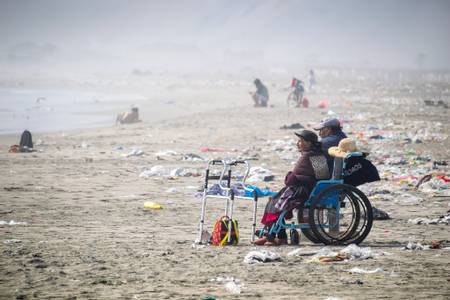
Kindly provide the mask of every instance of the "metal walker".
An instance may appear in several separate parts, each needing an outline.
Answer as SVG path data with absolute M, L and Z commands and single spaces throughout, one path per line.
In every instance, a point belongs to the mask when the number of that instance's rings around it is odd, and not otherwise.
M 228 242 L 230 242 L 231 238 L 232 219 L 234 211 L 234 202 L 236 199 L 251 200 L 253 201 L 253 213 L 252 232 L 251 241 L 254 241 L 256 225 L 256 216 L 258 196 L 254 190 L 248 188 L 245 184 L 247 178 L 251 167 L 247 161 L 237 160 L 220 160 L 214 159 L 209 161 L 206 169 L 202 202 L 198 238 L 198 243 L 202 244 L 202 237 L 206 207 L 207 199 L 209 198 L 222 199 L 226 200 L 225 215 L 229 218 L 229 222 L 228 226 L 229 230 L 228 235 Z M 239 182 L 242 186 L 244 190 L 249 192 L 254 196 L 250 197 L 234 195 L 235 193 L 231 187 L 232 172 L 234 168 L 238 167 L 240 165 L 245 165 L 245 172 L 241 181 Z M 224 191 L 224 195 L 208 195 L 208 186 L 210 180 L 218 180 L 219 187 Z M 210 170 L 212 166 L 222 165 L 222 170 L 220 175 L 210 175 Z

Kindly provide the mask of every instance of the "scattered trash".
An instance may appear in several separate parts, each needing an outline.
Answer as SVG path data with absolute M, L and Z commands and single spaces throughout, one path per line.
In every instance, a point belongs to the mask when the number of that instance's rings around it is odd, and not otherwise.
M 246 181 L 246 182 L 251 183 L 265 181 L 265 182 L 274 180 L 274 177 L 270 171 L 261 167 L 251 167 L 250 170 L 248 177 Z
M 13 220 L 8 221 L 4 221 L 0 220 L 0 225 L 7 225 L 11 226 L 16 225 L 28 225 L 28 223 L 26 222 L 17 222 Z
M 130 152 L 124 156 L 128 157 L 136 156 L 140 156 L 144 155 L 144 153 L 141 149 L 135 148 L 137 149 L 132 149 L 131 152 Z
M 229 150 L 221 149 L 217 148 L 201 147 L 200 150 L 202 152 L 236 152 L 236 150 L 235 149 Z
M 409 218 L 408 223 L 420 225 L 421 224 L 431 225 L 442 224 L 450 225 L 450 213 L 445 214 L 447 215 L 443 215 L 437 218 L 432 219 L 426 218 L 418 218 L 410 219 Z
M 188 153 L 183 155 L 182 160 L 189 161 L 203 161 L 206 160 L 198 155 L 190 153 Z
M 377 207 L 372 206 L 373 215 L 373 219 L 376 220 L 386 220 L 391 219 L 389 215 L 385 212 L 380 209 L 375 208 Z
M 170 169 L 160 165 L 152 166 L 149 170 L 145 170 L 140 173 L 139 177 L 152 177 L 156 176 L 175 177 L 181 177 L 200 176 L 200 173 L 196 170 L 180 168 Z
M 17 239 L 11 239 L 7 240 L 4 240 L 3 243 L 6 244 L 13 244 L 22 243 L 22 241 Z
M 377 257 L 381 255 L 385 255 L 388 253 L 382 252 L 376 252 L 372 251 L 369 247 L 362 248 L 354 244 L 352 244 L 337 252 L 333 251 L 329 247 L 325 247 L 320 250 L 313 256 L 309 262 L 333 262 L 358 260 L 362 260 Z
M 407 245 L 402 249 L 404 250 L 412 250 L 416 251 L 421 250 L 440 249 L 442 249 L 443 248 L 442 243 L 441 241 L 434 240 L 429 244 L 424 244 L 417 242 L 418 243 L 409 241 Z
M 156 209 L 156 210 L 164 208 L 159 204 L 154 202 L 145 202 L 144 204 L 144 208 L 149 209 Z
M 245 256 L 244 261 L 245 263 L 249 264 L 260 263 L 273 262 L 277 262 L 282 260 L 280 256 L 276 253 L 265 250 L 254 250 L 256 251 L 251 251 Z
M 177 154 L 177 152 L 172 150 L 166 150 L 164 151 L 160 151 L 155 153 L 154 155 L 157 156 L 176 156 Z
M 377 268 L 372 270 L 366 270 L 361 268 L 355 267 L 353 268 L 347 271 L 347 272 L 355 274 L 369 274 L 382 273 L 385 271 L 381 268 Z
M 240 280 L 232 277 L 218 277 L 215 279 L 210 280 L 221 283 L 224 283 L 225 289 L 229 292 L 233 294 L 240 294 L 242 289 L 243 285 Z

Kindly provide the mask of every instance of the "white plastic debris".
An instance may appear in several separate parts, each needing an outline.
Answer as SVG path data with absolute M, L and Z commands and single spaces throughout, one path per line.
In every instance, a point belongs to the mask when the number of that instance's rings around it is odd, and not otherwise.
M 141 149 L 135 148 L 133 148 L 127 155 L 126 153 L 126 157 L 138 156 L 142 156 L 144 153 Z
M 270 180 L 271 177 L 273 177 L 272 173 L 268 170 L 261 167 L 252 167 L 251 169 L 250 167 L 249 175 L 246 181 L 248 183 L 254 183 L 259 182 L 266 181 Z
M 172 150 L 166 150 L 164 151 L 160 151 L 155 153 L 155 156 L 176 156 L 177 154 L 177 152 Z
M 245 256 L 244 261 L 244 262 L 248 264 L 259 263 L 263 263 L 276 261 L 280 261 L 282 260 L 280 256 L 276 253 L 265 250 L 254 250 L 256 251 L 251 251 Z
M 355 267 L 353 268 L 347 271 L 347 272 L 357 274 L 370 274 L 381 273 L 385 271 L 381 268 L 377 268 L 372 270 L 366 270 L 361 268 Z
M 11 239 L 7 240 L 4 240 L 3 243 L 6 244 L 13 244 L 22 243 L 22 241 L 17 239 Z
M 140 173 L 139 177 L 146 177 L 159 176 L 163 176 L 168 174 L 168 172 L 165 167 L 160 165 L 155 165 L 157 166 L 153 166 L 150 170 L 146 170 Z
M 340 251 L 340 253 L 344 253 L 347 254 L 348 259 L 351 260 L 359 259 L 361 260 L 371 258 L 373 258 L 378 255 L 369 248 L 371 247 L 365 247 L 363 248 L 358 246 L 354 244 L 349 245 Z
M 242 289 L 243 285 L 239 279 L 231 277 L 218 277 L 215 279 L 210 280 L 221 283 L 224 283 L 224 286 L 227 291 L 233 294 L 240 294 Z
M 17 222 L 13 220 L 11 220 L 8 222 L 9 221 L 4 221 L 0 220 L 0 225 L 11 225 L 9 226 L 18 225 L 27 225 L 27 222 Z
M 430 248 L 430 246 L 428 245 L 422 245 L 421 243 L 417 242 L 417 243 L 409 241 L 407 245 L 402 249 L 405 250 L 417 250 L 415 251 L 422 250 L 429 250 Z
M 313 255 L 309 262 L 334 262 L 343 261 L 362 260 L 366 259 L 373 258 L 383 255 L 389 255 L 389 253 L 383 252 L 376 252 L 371 250 L 370 247 L 366 247 L 362 248 L 354 244 L 352 244 L 339 251 L 334 251 L 328 247 L 324 247 L 318 251 L 315 255 Z
M 407 221 L 408 223 L 420 225 L 421 224 L 432 225 L 443 224 L 450 225 L 450 213 L 446 213 L 448 214 L 441 216 L 437 218 L 432 219 L 426 218 L 418 218 L 410 219 Z

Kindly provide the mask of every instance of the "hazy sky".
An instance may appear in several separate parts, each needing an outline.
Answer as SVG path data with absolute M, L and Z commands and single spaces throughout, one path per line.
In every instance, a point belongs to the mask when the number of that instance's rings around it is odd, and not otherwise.
M 422 65 L 426 68 L 450 69 L 450 1 L 440 0 L 419 1 L 415 0 L 308 1 L 272 0 L 210 0 L 206 1 L 182 0 L 141 1 L 95 0 L 0 0 L 0 60 L 9 62 L 24 59 L 38 60 L 42 56 L 76 59 L 88 57 L 95 59 L 101 57 L 107 61 L 122 60 L 166 63 L 176 60 L 189 60 L 222 61 L 227 59 L 227 53 L 236 53 L 245 60 L 249 53 L 263 58 L 266 63 L 291 62 L 310 64 L 324 64 L 355 65 L 394 68 L 400 67 L 415 68 L 421 60 L 417 59 L 422 52 Z

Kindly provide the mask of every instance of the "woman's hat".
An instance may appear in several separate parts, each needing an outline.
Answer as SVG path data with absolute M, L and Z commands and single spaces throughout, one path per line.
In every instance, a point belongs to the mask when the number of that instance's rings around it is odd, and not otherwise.
M 301 130 L 303 131 L 295 132 L 295 134 L 300 138 L 302 138 L 307 141 L 314 143 L 318 143 L 318 136 L 313 132 L 309 130 Z
M 330 147 L 328 150 L 328 154 L 331 156 L 336 157 L 340 157 L 345 158 L 349 153 L 354 152 L 358 152 L 357 145 L 356 147 L 356 142 L 352 140 L 349 138 L 343 138 L 339 143 L 337 147 Z

